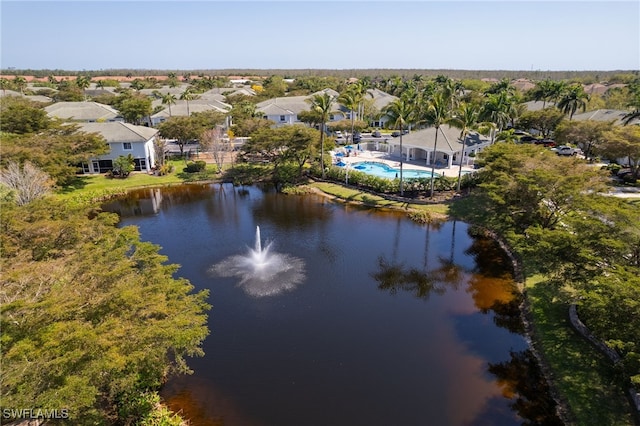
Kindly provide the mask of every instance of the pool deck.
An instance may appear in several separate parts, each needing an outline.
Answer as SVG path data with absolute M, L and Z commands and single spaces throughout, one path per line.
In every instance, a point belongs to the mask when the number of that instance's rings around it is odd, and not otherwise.
M 387 164 L 392 167 L 396 168 L 400 166 L 399 157 L 395 156 L 390 156 L 387 152 L 376 151 L 360 150 L 356 151 L 352 150 L 350 156 L 335 156 L 335 152 L 332 152 L 332 158 L 336 161 L 340 160 L 347 164 L 351 164 L 366 161 L 374 161 Z M 431 171 L 431 165 L 425 165 L 423 161 L 403 161 L 403 170 L 410 169 L 425 171 Z M 453 165 L 451 168 L 436 166 L 434 172 L 443 175 L 458 178 L 459 169 L 459 165 Z M 463 173 L 474 171 L 473 167 L 467 166 L 462 166 Z

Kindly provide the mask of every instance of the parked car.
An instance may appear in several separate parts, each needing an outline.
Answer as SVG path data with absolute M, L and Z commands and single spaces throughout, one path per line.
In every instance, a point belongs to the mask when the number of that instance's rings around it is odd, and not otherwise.
M 372 132 L 371 136 L 375 138 L 380 138 L 381 136 L 381 132 L 379 130 L 375 130 L 377 131 Z
M 555 151 L 557 155 L 568 156 L 575 156 L 579 154 L 582 155 L 583 153 L 581 149 L 579 148 L 575 148 L 567 146 L 560 146 L 555 149 Z
M 535 137 L 528 135 L 524 136 L 523 135 L 520 139 L 521 142 L 533 142 L 537 140 Z
M 556 145 L 554 140 L 545 138 L 546 139 L 537 139 L 533 142 L 536 144 L 540 144 L 544 146 L 545 147 L 555 147 Z
M 361 141 L 362 137 L 360 132 L 354 132 L 352 140 L 353 142 L 357 142 L 356 143 Z
M 393 131 L 391 134 L 392 137 L 397 137 L 401 135 L 401 132 L 399 131 Z

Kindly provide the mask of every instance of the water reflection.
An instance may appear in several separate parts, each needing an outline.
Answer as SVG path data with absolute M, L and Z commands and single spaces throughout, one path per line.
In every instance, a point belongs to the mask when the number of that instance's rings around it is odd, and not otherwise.
M 521 417 L 527 420 L 523 425 L 540 425 L 559 426 L 564 424 L 556 414 L 556 403 L 549 395 L 549 388 L 538 367 L 535 357 L 530 350 L 516 352 L 510 351 L 510 361 L 498 363 L 489 363 L 488 370 L 498 378 L 498 382 L 502 390 L 503 396 L 514 401 L 510 405 Z
M 455 317 L 456 327 L 471 351 L 479 354 L 481 359 L 492 359 L 497 356 L 495 347 L 489 341 L 479 341 L 472 337 L 481 332 L 481 320 L 476 316 L 492 313 L 494 324 L 516 334 L 524 334 L 524 327 L 521 315 L 522 295 L 516 291 L 512 277 L 505 272 L 508 259 L 495 242 L 485 238 L 476 238 L 467 252 L 476 256 L 477 266 L 484 274 L 465 274 L 461 267 L 454 262 L 453 241 L 449 259 L 439 257 L 440 267 L 430 271 L 407 267 L 400 263 L 389 261 L 382 257 L 378 259 L 378 269 L 371 275 L 378 283 L 378 289 L 395 294 L 400 291 L 408 293 L 419 299 L 428 300 L 431 294 L 444 295 L 448 288 L 455 289 L 466 281 L 466 291 L 471 294 L 479 313 L 463 314 Z M 484 408 L 469 424 L 511 425 L 515 420 L 514 411 L 525 421 L 522 425 L 563 425 L 556 413 L 556 403 L 550 396 L 548 385 L 541 373 L 536 359 L 529 350 L 519 351 L 512 350 L 508 361 L 486 364 L 486 371 L 495 376 L 502 392 L 502 397 L 512 400 L 510 406 L 513 411 L 505 410 L 498 397 L 488 398 Z

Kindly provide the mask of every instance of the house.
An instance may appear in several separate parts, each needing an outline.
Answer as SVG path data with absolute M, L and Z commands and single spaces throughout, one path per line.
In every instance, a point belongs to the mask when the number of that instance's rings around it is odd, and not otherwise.
M 19 92 L 6 89 L 8 90 L 0 90 L 0 98 L 7 96 L 16 97 L 21 97 L 32 101 L 44 103 L 48 103 L 52 102 L 52 99 L 46 96 L 40 95 L 25 95 Z
M 339 93 L 331 89 L 325 89 L 311 95 L 305 96 L 278 97 L 261 102 L 256 105 L 256 110 L 262 114 L 263 118 L 273 121 L 276 127 L 280 127 L 284 125 L 302 124 L 298 117 L 298 113 L 311 110 L 309 100 L 315 95 L 320 95 L 327 93 L 337 99 Z M 339 121 L 345 118 L 345 113 L 338 110 L 339 106 L 336 101 L 334 105 L 335 110 L 330 113 L 329 120 L 331 122 Z
M 233 106 L 220 101 L 212 99 L 196 99 L 187 102 L 186 100 L 177 100 L 175 104 L 169 106 L 150 116 L 151 122 L 151 126 L 156 126 L 165 121 L 172 116 L 189 116 L 196 112 L 215 111 L 227 115 Z M 157 100 L 157 103 L 161 104 L 161 101 Z
M 629 114 L 630 111 L 621 110 L 603 109 L 599 109 L 597 110 L 573 115 L 572 120 L 579 121 L 590 120 L 597 121 L 612 122 L 617 125 L 623 125 L 622 120 L 625 115 Z M 634 124 L 640 124 L 640 119 L 635 119 L 630 122 L 629 125 Z
M 375 110 L 380 112 L 383 111 L 386 106 L 400 98 L 382 91 L 378 89 L 370 89 L 366 91 L 369 97 L 373 99 L 373 106 Z M 374 127 L 385 128 L 390 118 L 385 115 L 380 114 L 380 116 L 370 122 L 370 125 Z
M 454 164 L 460 164 L 460 160 L 467 165 L 470 154 L 475 155 L 490 144 L 490 139 L 476 132 L 470 132 L 467 136 L 465 142 L 460 138 L 460 129 L 446 125 L 439 128 L 435 157 L 434 152 L 436 128 L 432 127 L 415 131 L 402 136 L 402 159 L 413 161 L 424 161 L 425 166 L 435 164 L 436 166 L 449 168 Z M 400 137 L 384 140 L 388 145 L 389 154 L 400 157 Z M 464 149 L 464 156 L 460 155 Z
M 102 104 L 95 102 L 58 102 L 44 108 L 49 116 L 61 119 L 66 121 L 83 122 L 89 123 L 96 122 L 122 122 L 124 119 L 117 110 L 108 105 Z
M 533 100 L 535 101 L 530 101 L 522 103 L 522 104 L 526 109 L 528 111 L 540 111 L 547 108 L 555 107 L 555 103 L 550 101 L 537 101 Z
M 100 123 L 95 122 L 91 123 L 83 123 L 79 125 L 79 129 L 84 132 L 91 133 L 96 133 L 104 137 L 110 147 L 110 152 L 82 164 L 83 173 L 103 173 L 113 169 L 113 160 L 121 156 L 133 155 L 135 163 L 135 170 L 138 171 L 150 172 L 156 161 L 156 157 L 154 145 L 158 130 L 143 126 L 138 126 L 122 122 L 110 122 Z
M 234 87 L 214 88 L 207 91 L 199 95 L 201 99 L 212 99 L 210 98 L 221 100 L 227 96 L 234 96 L 238 95 L 251 96 L 255 96 L 256 92 L 249 87 L 246 87 Z M 222 96 L 222 98 L 219 97 Z

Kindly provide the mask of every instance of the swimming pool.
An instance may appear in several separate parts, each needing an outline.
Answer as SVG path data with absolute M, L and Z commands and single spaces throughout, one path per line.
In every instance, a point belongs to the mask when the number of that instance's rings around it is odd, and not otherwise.
M 376 176 L 390 179 L 399 178 L 400 176 L 400 169 L 392 167 L 385 163 L 369 161 L 352 163 L 349 170 L 359 171 Z M 431 178 L 431 172 L 422 170 L 403 168 L 403 179 Z M 439 176 L 436 172 L 434 176 Z

